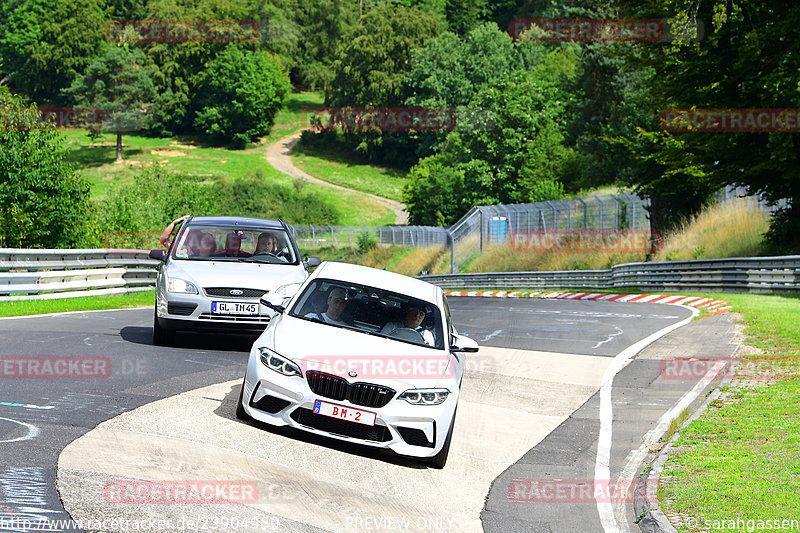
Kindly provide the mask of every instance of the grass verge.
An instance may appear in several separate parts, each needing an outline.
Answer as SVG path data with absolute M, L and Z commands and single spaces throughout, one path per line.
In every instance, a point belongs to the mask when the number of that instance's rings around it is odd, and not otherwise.
M 300 142 L 293 150 L 292 158 L 295 165 L 310 175 L 327 182 L 398 201 L 403 201 L 402 192 L 405 181 L 405 172 L 391 168 L 371 165 L 353 155 L 342 146 L 319 145 Z
M 729 301 L 744 317 L 749 344 L 766 349 L 767 353 L 747 356 L 771 363 L 754 370 L 752 365 L 746 366 L 747 374 L 739 375 L 701 417 L 682 430 L 672 448 L 661 479 L 659 498 L 664 512 L 681 516 L 682 523 L 675 524 L 679 531 L 689 531 L 687 518 L 696 520 L 702 530 L 717 529 L 736 529 L 739 524 L 762 524 L 762 530 L 768 522 L 787 519 L 800 520 L 800 419 L 797 415 L 800 395 L 800 297 L 757 295 L 708 294 Z
M 0 306 L 0 317 L 21 316 L 65 312 L 144 307 L 153 307 L 155 299 L 155 290 L 130 293 L 99 296 L 94 296 L 48 300 L 4 301 Z

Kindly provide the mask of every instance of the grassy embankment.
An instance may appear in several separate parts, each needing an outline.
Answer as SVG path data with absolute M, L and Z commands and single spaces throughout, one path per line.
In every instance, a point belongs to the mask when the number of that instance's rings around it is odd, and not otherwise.
M 666 235 L 664 245 L 650 260 L 657 261 L 730 257 L 748 257 L 762 253 L 762 235 L 768 228 L 768 220 L 753 202 L 747 199 L 739 199 L 708 207 L 681 227 Z M 647 253 L 597 252 L 593 253 L 570 252 L 545 253 L 515 249 L 512 245 L 491 246 L 467 264 L 467 272 L 520 271 L 585 270 L 607 269 L 616 264 L 645 261 Z
M 245 150 L 234 150 L 209 145 L 196 138 L 182 136 L 167 138 L 155 138 L 123 134 L 123 163 L 115 163 L 115 135 L 105 134 L 96 142 L 91 141 L 83 129 L 61 130 L 66 139 L 67 157 L 91 183 L 93 200 L 102 200 L 112 184 L 134 179 L 141 168 L 159 165 L 171 171 L 212 178 L 235 179 L 258 170 L 262 171 L 265 178 L 276 183 L 293 185 L 294 179 L 279 172 L 270 166 L 265 159 L 265 145 L 299 130 L 305 126 L 303 107 L 320 106 L 322 102 L 322 93 L 298 93 L 290 95 L 284 108 L 276 117 L 276 123 L 270 134 L 259 143 L 250 144 Z M 386 225 L 395 221 L 392 212 L 375 201 L 357 194 L 334 190 L 323 186 L 308 184 L 307 186 L 336 208 L 340 215 L 339 224 L 358 225 Z
M 762 349 L 765 353 L 747 356 L 740 368 L 740 382 L 734 381 L 700 418 L 681 430 L 666 464 L 659 493 L 662 509 L 671 516 L 678 515 L 683 521 L 675 524 L 680 531 L 698 530 L 687 526 L 694 519 L 700 530 L 725 529 L 722 521 L 741 520 L 740 525 L 753 521 L 753 530 L 765 528 L 766 521 L 790 519 L 800 520 L 800 418 L 798 414 L 800 394 L 800 297 L 718 294 L 713 296 L 732 302 L 736 311 L 744 314 L 748 344 Z
M 336 145 L 322 146 L 300 142 L 292 151 L 292 158 L 295 165 L 311 175 L 328 182 L 402 202 L 402 194 L 406 172 L 396 169 L 369 164 Z

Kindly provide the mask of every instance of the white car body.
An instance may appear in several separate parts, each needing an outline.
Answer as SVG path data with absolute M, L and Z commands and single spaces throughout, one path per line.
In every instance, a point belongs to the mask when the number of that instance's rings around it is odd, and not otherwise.
M 475 342 L 458 335 L 451 323 L 443 291 L 432 284 L 390 272 L 361 266 L 326 262 L 315 271 L 293 297 L 278 308 L 278 312 L 252 347 L 236 415 L 278 426 L 286 426 L 348 442 L 389 449 L 401 455 L 432 459 L 432 465 L 442 468 L 446 459 L 465 365 L 466 351 L 478 351 Z M 434 319 L 438 313 L 441 319 L 431 327 L 439 340 L 438 347 L 380 335 L 381 314 L 397 311 L 390 305 L 407 297 L 425 305 Z M 325 285 L 350 287 L 355 295 L 347 309 L 365 305 L 369 307 L 352 326 L 343 327 L 314 320 L 302 313 L 303 298 Z M 414 390 L 447 390 L 446 398 L 437 405 L 413 404 L 399 396 Z M 354 412 L 363 411 L 367 420 L 375 416 L 373 426 L 314 412 L 320 401 L 319 409 L 333 409 L 330 405 Z M 262 359 L 277 354 L 297 365 L 303 375 L 286 375 L 268 366 Z M 367 377 L 359 377 L 357 372 L 366 370 Z M 413 400 L 423 398 L 411 392 Z M 437 402 L 444 393 L 435 395 Z

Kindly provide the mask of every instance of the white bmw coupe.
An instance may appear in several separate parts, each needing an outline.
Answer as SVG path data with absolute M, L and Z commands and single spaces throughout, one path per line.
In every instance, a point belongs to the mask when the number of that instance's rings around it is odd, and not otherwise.
M 237 406 L 237 417 L 279 426 L 287 426 L 344 441 L 389 449 L 402 455 L 425 459 L 436 468 L 444 467 L 449 451 L 467 352 L 476 352 L 479 348 L 474 341 L 458 334 L 452 323 L 445 295 L 440 288 L 426 282 L 394 273 L 356 265 L 325 262 L 304 283 L 284 286 L 262 298 L 261 303 L 277 312 L 253 346 Z

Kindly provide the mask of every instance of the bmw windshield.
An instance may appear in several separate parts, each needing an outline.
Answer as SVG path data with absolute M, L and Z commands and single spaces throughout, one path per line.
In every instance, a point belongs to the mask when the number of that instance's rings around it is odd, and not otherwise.
M 438 307 L 432 303 L 383 289 L 341 281 L 320 278 L 310 283 L 296 301 L 289 314 L 295 317 L 413 344 L 440 349 L 444 349 L 442 317 Z

